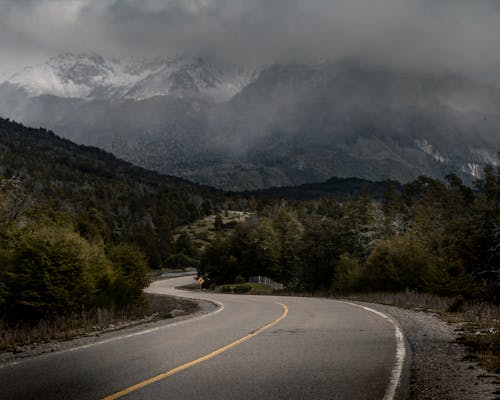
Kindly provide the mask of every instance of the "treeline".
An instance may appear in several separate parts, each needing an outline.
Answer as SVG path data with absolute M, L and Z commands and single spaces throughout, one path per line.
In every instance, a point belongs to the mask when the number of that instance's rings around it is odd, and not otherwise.
M 264 275 L 284 283 L 292 290 L 313 292 L 394 291 L 409 289 L 446 295 L 460 295 L 499 302 L 500 238 L 500 168 L 486 167 L 483 178 L 476 181 L 474 190 L 464 185 L 456 175 L 449 175 L 446 183 L 423 176 L 401 188 L 389 189 L 377 200 L 367 193 L 357 198 L 339 202 L 324 199 L 305 202 L 270 202 L 254 217 L 238 226 L 231 236 L 218 238 L 203 253 L 200 272 L 209 276 L 211 284 L 232 283 L 239 276 Z
M 181 179 L 160 175 L 134 166 L 98 149 L 77 145 L 43 129 L 31 129 L 5 119 L 0 119 L 0 305 L 1 319 L 22 320 L 35 320 L 94 307 L 124 307 L 140 300 L 148 268 L 165 268 L 179 249 L 179 244 L 173 240 L 173 231 L 177 227 L 224 208 L 245 206 L 245 200 L 231 200 L 222 192 L 192 184 Z
M 262 199 L 274 199 L 307 200 L 311 200 L 319 198 L 330 198 L 339 201 L 343 201 L 360 195 L 365 192 L 369 192 L 372 198 L 378 200 L 382 198 L 388 187 L 391 187 L 393 190 L 400 191 L 402 186 L 399 182 L 391 180 L 381 181 L 371 181 L 359 178 L 343 178 L 333 177 L 324 182 L 310 183 L 297 186 L 281 187 L 273 187 L 266 189 L 245 192 L 245 194 Z

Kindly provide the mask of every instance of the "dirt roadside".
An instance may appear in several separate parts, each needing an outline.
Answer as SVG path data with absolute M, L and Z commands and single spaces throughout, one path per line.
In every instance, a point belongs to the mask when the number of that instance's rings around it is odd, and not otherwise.
M 97 331 L 92 331 L 67 340 L 53 340 L 42 343 L 35 343 L 16 347 L 15 351 L 4 352 L 0 352 L 0 366 L 14 362 L 19 359 L 24 358 L 34 357 L 42 354 L 62 351 L 73 348 L 92 344 L 114 338 L 120 336 L 124 336 L 148 329 L 152 329 L 179 322 L 188 319 L 198 317 L 216 310 L 218 306 L 208 301 L 180 298 L 168 296 L 155 295 L 156 301 L 161 301 L 165 309 L 168 310 L 169 318 L 161 319 L 148 317 L 144 319 L 126 322 L 122 324 L 112 325 L 105 329 Z
M 348 300 L 378 310 L 392 317 L 401 326 L 406 338 L 410 360 L 409 387 L 409 399 L 414 400 L 487 400 L 500 399 L 500 376 L 489 373 L 468 358 L 465 347 L 458 343 L 461 327 L 459 323 L 444 322 L 437 314 L 372 303 Z M 218 307 L 211 302 L 164 296 L 158 296 L 172 312 L 172 318 L 155 321 L 136 321 L 124 326 L 113 326 L 108 329 L 63 341 L 53 341 L 20 347 L 17 351 L 0 353 L 0 366 L 14 362 L 21 358 L 33 357 L 44 353 L 57 352 L 139 332 L 146 329 L 152 329 L 209 313 Z
M 500 399 L 500 376 L 487 372 L 475 362 L 469 360 L 465 347 L 457 343 L 461 329 L 461 324 L 445 322 L 436 315 L 428 312 L 410 310 L 391 306 L 355 301 L 358 303 L 382 312 L 392 317 L 402 328 L 409 346 L 411 360 L 410 369 L 410 400 L 486 400 Z

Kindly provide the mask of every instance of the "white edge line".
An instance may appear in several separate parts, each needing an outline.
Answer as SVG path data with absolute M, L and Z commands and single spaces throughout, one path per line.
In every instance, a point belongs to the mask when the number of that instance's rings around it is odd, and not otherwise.
M 391 377 L 389 385 L 386 390 L 383 400 L 393 400 L 395 397 L 397 389 L 399 385 L 406 355 L 406 348 L 404 335 L 398 324 L 393 319 L 387 315 L 374 309 L 359 304 L 338 300 L 337 301 L 361 308 L 376 314 L 393 324 L 396 340 L 396 346 L 395 363 L 391 373 Z
M 198 316 L 193 318 L 189 318 L 176 322 L 141 331 L 114 337 L 107 339 L 91 343 L 54 352 L 41 354 L 10 362 L 0 365 L 0 369 L 20 364 L 28 361 L 40 356 L 53 356 L 77 351 L 95 346 L 142 335 L 154 332 L 198 320 L 211 316 L 223 311 L 224 307 L 223 303 L 213 300 L 205 300 L 217 304 L 218 309 L 212 312 Z
M 374 309 L 361 305 L 345 301 L 335 300 L 339 302 L 361 308 L 380 316 L 388 321 L 394 326 L 396 341 L 396 360 L 391 375 L 390 383 L 382 400 L 393 400 L 396 393 L 397 388 L 399 384 L 406 355 L 406 347 L 403 333 L 396 322 L 391 318 L 385 314 Z M 216 314 L 220 312 L 224 309 L 224 305 L 218 301 L 212 300 L 207 300 L 219 306 L 219 308 L 213 312 L 196 317 L 183 320 L 175 323 L 163 325 L 158 327 L 115 337 L 75 347 L 66 349 L 51 353 L 41 354 L 41 356 L 53 356 L 76 351 L 112 342 L 142 335 L 154 332 L 171 327 L 202 319 Z M 0 365 L 0 369 L 20 364 L 35 357 L 31 357 L 24 360 L 18 360 Z

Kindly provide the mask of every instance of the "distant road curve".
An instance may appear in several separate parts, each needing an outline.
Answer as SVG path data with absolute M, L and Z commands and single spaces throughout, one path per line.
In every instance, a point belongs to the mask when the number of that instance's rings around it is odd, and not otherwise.
M 259 399 L 385 399 L 400 399 L 405 388 L 398 387 L 405 354 L 404 339 L 400 330 L 390 318 L 379 312 L 359 305 L 325 299 L 266 296 L 243 296 L 181 291 L 174 288 L 193 281 L 192 276 L 153 282 L 147 292 L 208 300 L 220 305 L 216 311 L 206 315 L 73 349 L 22 360 L 16 364 L 0 367 L 0 399 Z

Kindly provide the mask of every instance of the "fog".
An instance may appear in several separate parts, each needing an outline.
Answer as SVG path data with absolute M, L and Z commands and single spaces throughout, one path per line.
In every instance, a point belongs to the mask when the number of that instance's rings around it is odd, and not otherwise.
M 228 64 L 263 65 L 296 61 L 314 62 L 322 59 L 335 60 L 351 58 L 392 68 L 425 71 L 452 71 L 461 72 L 482 80 L 499 83 L 496 72 L 500 66 L 500 5 L 494 0 L 200 0 L 0 0 L 0 77 L 4 77 L 26 65 L 42 61 L 63 51 L 83 52 L 94 51 L 109 57 L 195 54 Z

